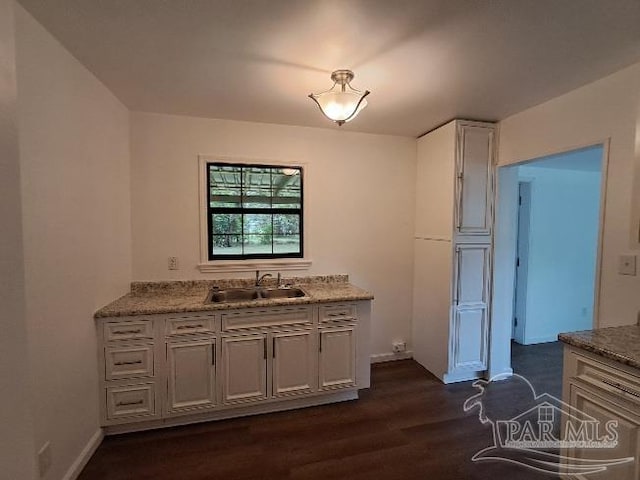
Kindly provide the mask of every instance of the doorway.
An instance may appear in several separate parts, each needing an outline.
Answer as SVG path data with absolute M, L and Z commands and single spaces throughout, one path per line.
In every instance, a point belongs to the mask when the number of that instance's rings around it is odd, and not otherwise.
M 607 142 L 579 149 L 532 159 L 499 168 L 494 255 L 493 305 L 491 334 L 492 342 L 490 377 L 511 372 L 511 341 L 526 345 L 557 341 L 557 333 L 595 328 L 597 324 L 601 239 L 608 146 Z

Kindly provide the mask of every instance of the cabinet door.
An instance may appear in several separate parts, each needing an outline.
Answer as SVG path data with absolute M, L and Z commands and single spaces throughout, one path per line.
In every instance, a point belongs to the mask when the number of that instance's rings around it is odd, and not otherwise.
M 215 405 L 215 376 L 215 353 L 216 345 L 215 340 L 209 339 L 205 340 L 171 343 L 167 343 L 168 387 L 168 396 L 167 409 L 168 413 L 186 410 L 210 408 Z
M 452 324 L 450 332 L 450 371 L 482 371 L 487 369 L 488 319 L 488 309 L 490 270 L 490 244 L 463 244 L 456 247 L 456 259 L 454 285 L 454 299 Z
M 267 360 L 266 362 L 267 352 L 266 334 L 254 334 L 244 336 L 222 337 L 222 358 L 221 362 L 223 379 L 222 386 L 224 403 L 248 402 L 261 400 L 267 398 Z
M 356 385 L 356 349 L 355 326 L 348 325 L 339 327 L 328 328 L 319 330 L 319 386 L 321 390 L 328 389 L 351 387 Z
M 479 126 L 459 123 L 457 134 L 457 156 L 456 168 L 457 172 L 456 207 L 456 233 L 460 235 L 491 235 L 493 196 L 493 156 L 494 128 L 490 126 Z
M 316 390 L 317 376 L 317 364 L 315 360 L 314 337 L 311 331 L 298 331 L 294 332 L 272 333 L 273 377 L 273 388 L 272 392 L 275 397 L 288 395 L 310 393 Z
M 611 401 L 584 389 L 571 382 L 569 386 L 570 396 L 570 404 L 581 412 L 600 422 L 599 428 L 602 435 L 606 434 L 605 426 L 608 421 L 613 420 L 617 422 L 618 445 L 613 449 L 589 449 L 569 450 L 568 455 L 573 458 L 580 458 L 594 460 L 609 460 L 630 457 L 634 458 L 632 462 L 609 467 L 604 472 L 587 475 L 589 479 L 600 480 L 609 479 L 614 480 L 636 480 L 640 478 L 640 411 L 637 405 L 631 407 L 632 411 L 624 408 L 616 402 Z

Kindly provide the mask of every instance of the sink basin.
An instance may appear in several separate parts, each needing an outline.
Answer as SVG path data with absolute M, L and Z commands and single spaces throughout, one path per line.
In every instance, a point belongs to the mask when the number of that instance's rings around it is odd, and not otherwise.
M 252 288 L 231 288 L 224 290 L 212 290 L 207 298 L 206 304 L 207 303 L 240 302 L 254 300 L 260 298 L 258 289 Z
M 265 288 L 256 287 L 251 288 L 230 288 L 222 290 L 212 290 L 207 297 L 204 303 L 220 303 L 241 302 L 262 299 L 270 299 L 297 298 L 306 296 L 306 294 L 302 289 L 295 287 Z
M 307 296 L 305 292 L 299 288 L 293 287 L 287 287 L 285 288 L 268 288 L 260 291 L 261 297 L 266 299 L 281 298 L 295 298 Z

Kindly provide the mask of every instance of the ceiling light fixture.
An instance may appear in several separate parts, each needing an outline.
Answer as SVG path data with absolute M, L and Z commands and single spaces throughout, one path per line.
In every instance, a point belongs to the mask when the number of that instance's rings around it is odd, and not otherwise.
M 336 123 L 340 126 L 356 117 L 360 111 L 367 106 L 367 101 L 365 97 L 371 93 L 368 90 L 364 92 L 354 89 L 350 84 L 354 77 L 354 73 L 350 70 L 343 69 L 332 72 L 331 79 L 335 82 L 332 88 L 324 92 L 316 94 L 310 93 L 309 97 L 316 102 L 322 113 L 328 118 Z

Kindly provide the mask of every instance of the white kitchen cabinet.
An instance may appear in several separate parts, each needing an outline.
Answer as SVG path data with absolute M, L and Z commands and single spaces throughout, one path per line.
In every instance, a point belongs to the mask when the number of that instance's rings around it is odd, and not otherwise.
M 570 386 L 570 404 L 575 407 L 581 412 L 600 422 L 602 432 L 605 433 L 604 426 L 609 421 L 617 421 L 618 445 L 613 449 L 574 449 L 569 452 L 568 457 L 595 460 L 610 460 L 614 458 L 634 458 L 634 461 L 618 466 L 613 466 L 601 473 L 589 474 L 588 478 L 598 480 L 638 480 L 640 476 L 640 428 L 640 414 L 638 410 L 631 411 L 622 407 L 614 401 L 573 383 Z
M 257 401 L 266 399 L 268 394 L 267 389 L 267 335 L 263 333 L 226 337 L 222 337 L 222 358 L 221 362 L 222 374 L 222 386 L 223 400 L 224 404 L 243 402 Z
M 493 188 L 493 172 L 494 126 L 472 122 L 457 122 L 457 134 L 456 177 L 457 182 L 455 215 L 456 221 L 456 235 L 491 235 L 492 226 Z
M 450 366 L 450 373 L 457 374 L 466 371 L 482 371 L 487 369 L 489 281 L 491 245 L 486 244 L 461 244 L 456 247 L 456 259 L 454 275 L 454 294 L 452 328 L 450 334 L 451 361 Z
M 357 389 L 369 387 L 370 364 L 369 337 L 370 301 L 313 303 L 267 307 L 226 309 L 220 312 L 190 312 L 98 319 L 102 427 L 109 433 L 125 432 L 309 406 L 358 398 Z
M 277 397 L 313 393 L 317 388 L 318 379 L 317 370 L 315 333 L 310 330 L 302 331 L 272 333 L 272 396 Z
M 606 434 L 605 426 L 608 421 L 617 421 L 618 445 L 612 449 L 567 449 L 562 453 L 571 458 L 581 458 L 595 460 L 608 460 L 631 457 L 633 461 L 620 465 L 610 467 L 600 473 L 589 474 L 586 478 L 597 480 L 640 480 L 640 371 L 586 351 L 567 345 L 564 352 L 563 391 L 563 400 L 584 415 L 599 422 L 600 433 Z
M 412 325 L 413 355 L 416 360 L 445 383 L 468 380 L 482 376 L 487 369 L 489 320 L 491 307 L 490 296 L 494 179 L 495 125 L 490 123 L 455 120 L 419 138 L 418 146 L 417 190 L 414 249 L 414 297 Z
M 214 407 L 216 403 L 216 339 L 203 339 L 202 340 L 180 341 L 167 343 L 166 348 L 168 384 L 167 412 L 172 413 L 205 409 Z
M 356 385 L 356 327 L 352 325 L 345 325 L 319 329 L 319 386 L 321 390 L 333 389 L 349 387 Z

